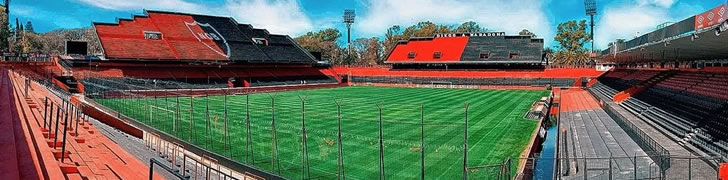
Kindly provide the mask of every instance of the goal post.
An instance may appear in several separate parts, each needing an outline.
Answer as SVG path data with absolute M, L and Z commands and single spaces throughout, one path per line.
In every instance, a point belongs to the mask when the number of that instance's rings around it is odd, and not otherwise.
M 430 84 L 431 87 L 434 88 L 454 88 L 454 86 L 452 82 L 448 81 L 431 81 Z
M 160 120 L 164 123 L 163 125 L 167 123 L 166 120 L 172 120 L 172 128 L 176 130 L 176 120 L 175 111 L 171 110 L 165 108 L 152 105 L 149 105 L 149 112 L 150 122 L 154 123 L 156 121 L 160 121 Z

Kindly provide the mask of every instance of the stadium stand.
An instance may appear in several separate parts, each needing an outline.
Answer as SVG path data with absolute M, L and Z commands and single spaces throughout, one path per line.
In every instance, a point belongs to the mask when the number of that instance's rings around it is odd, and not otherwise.
M 620 105 L 644 120 L 662 128 L 667 132 L 682 138 L 679 143 L 691 143 L 713 154 L 719 154 L 725 159 L 728 155 L 728 147 L 725 142 L 726 134 L 720 130 L 728 126 L 725 113 L 728 97 L 726 73 L 717 72 L 672 71 L 671 76 L 620 104 Z M 638 83 L 630 80 L 622 74 L 654 74 L 654 71 L 620 70 L 616 70 L 600 78 L 600 82 L 592 86 L 593 90 L 605 97 L 613 98 L 616 93 Z M 650 78 L 639 78 L 639 80 L 646 81 Z
M 146 165 L 121 149 L 119 145 L 102 135 L 97 130 L 80 111 L 76 111 L 74 105 L 64 106 L 64 102 L 70 102 L 66 99 L 71 97 L 55 90 L 49 89 L 17 73 L 0 68 L 0 109 L 3 132 L 12 132 L 1 134 L 3 155 L 2 173 L 5 179 L 144 179 L 149 177 L 148 171 L 139 172 L 138 168 L 146 167 Z M 154 179 L 163 177 L 155 173 Z M 48 104 L 55 104 L 54 108 L 49 108 Z
M 439 34 L 434 37 L 412 38 L 408 41 L 403 41 L 399 42 L 388 55 L 386 59 L 386 63 L 397 65 L 404 64 L 494 64 L 542 64 L 542 59 L 543 39 L 538 39 L 531 36 L 507 36 L 502 32 L 489 32 L 487 33 L 467 33 Z
M 157 60 L 190 61 L 228 61 L 254 63 L 298 63 L 309 64 L 315 60 L 313 56 L 298 46 L 289 36 L 269 34 L 267 30 L 254 28 L 250 25 L 240 24 L 230 17 L 223 17 L 156 11 L 146 11 L 144 16 L 135 16 L 131 19 L 121 19 L 116 23 L 93 23 L 104 49 L 105 58 L 115 60 Z

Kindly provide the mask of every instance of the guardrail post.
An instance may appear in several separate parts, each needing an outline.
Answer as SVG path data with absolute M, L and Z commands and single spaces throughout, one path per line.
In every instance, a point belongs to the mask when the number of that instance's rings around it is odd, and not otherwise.
M 66 137 L 68 126 L 68 122 L 69 116 L 67 111 L 64 122 L 64 127 L 62 143 L 61 160 L 61 162 L 64 162 L 66 151 L 65 153 L 66 143 Z M 54 145 L 55 147 L 55 143 L 54 141 Z
M 54 134 L 53 133 L 54 137 L 54 141 L 53 146 L 54 150 L 56 148 L 56 144 L 58 135 L 57 132 L 58 134 L 58 129 L 60 118 L 60 111 L 61 111 L 60 107 L 57 107 L 58 109 L 56 113 L 57 117 L 56 115 L 56 120 Z
M 690 154 L 688 158 L 688 166 L 687 171 L 688 169 L 688 180 L 691 180 L 692 178 L 692 154 Z
M 611 177 L 613 177 L 612 172 L 612 156 L 610 156 L 608 160 L 609 160 L 609 169 L 608 167 L 609 171 L 608 176 L 609 176 L 609 180 L 610 180 L 614 179 Z M 635 172 L 637 171 L 636 166 L 634 170 Z
M 47 130 L 46 125 L 47 121 L 48 109 L 48 97 L 45 97 L 44 106 L 44 114 L 43 118 L 44 122 L 43 124 L 43 128 Z

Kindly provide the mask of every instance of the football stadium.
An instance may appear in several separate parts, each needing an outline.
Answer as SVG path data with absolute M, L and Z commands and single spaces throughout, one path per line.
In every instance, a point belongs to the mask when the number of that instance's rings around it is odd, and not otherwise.
M 24 52 L 34 44 L 28 39 L 45 37 L 26 30 L 17 21 L 0 64 L 0 162 L 0 174 L 5 179 L 274 179 L 670 179 L 728 179 L 728 62 L 726 4 L 719 4 L 698 14 L 683 14 L 681 21 L 662 24 L 652 31 L 626 39 L 614 39 L 604 50 L 588 50 L 584 43 L 594 39 L 595 0 L 585 0 L 585 7 L 592 24 L 574 22 L 570 30 L 559 25 L 557 37 L 540 37 L 526 31 L 515 34 L 484 29 L 466 30 L 437 30 L 425 36 L 405 32 L 402 39 L 381 41 L 374 63 L 356 63 L 370 54 L 367 48 L 335 47 L 335 53 L 325 48 L 313 48 L 306 36 L 297 37 L 238 21 L 234 17 L 178 11 L 150 10 L 111 22 L 92 22 L 87 32 L 91 40 L 61 39 L 63 53 Z M 548 48 L 550 39 L 581 37 L 575 51 L 563 44 L 557 53 Z M 355 16 L 353 10 L 344 10 L 344 23 L 350 29 Z M 5 28 L 9 20 L 9 1 L 5 1 Z

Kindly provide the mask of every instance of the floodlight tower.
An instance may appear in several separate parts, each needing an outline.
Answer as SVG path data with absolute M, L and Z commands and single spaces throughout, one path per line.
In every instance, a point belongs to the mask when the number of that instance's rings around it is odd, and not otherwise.
M 347 47 L 349 54 L 351 51 L 351 46 L 350 48 L 351 40 L 351 26 L 354 22 L 355 18 L 355 11 L 350 9 L 346 9 L 348 10 L 344 10 L 343 22 L 346 24 L 347 30 Z
M 590 27 L 591 49 L 591 54 L 594 50 L 594 17 L 597 13 L 595 0 L 584 0 L 585 4 L 586 15 L 589 16 L 590 16 Z

